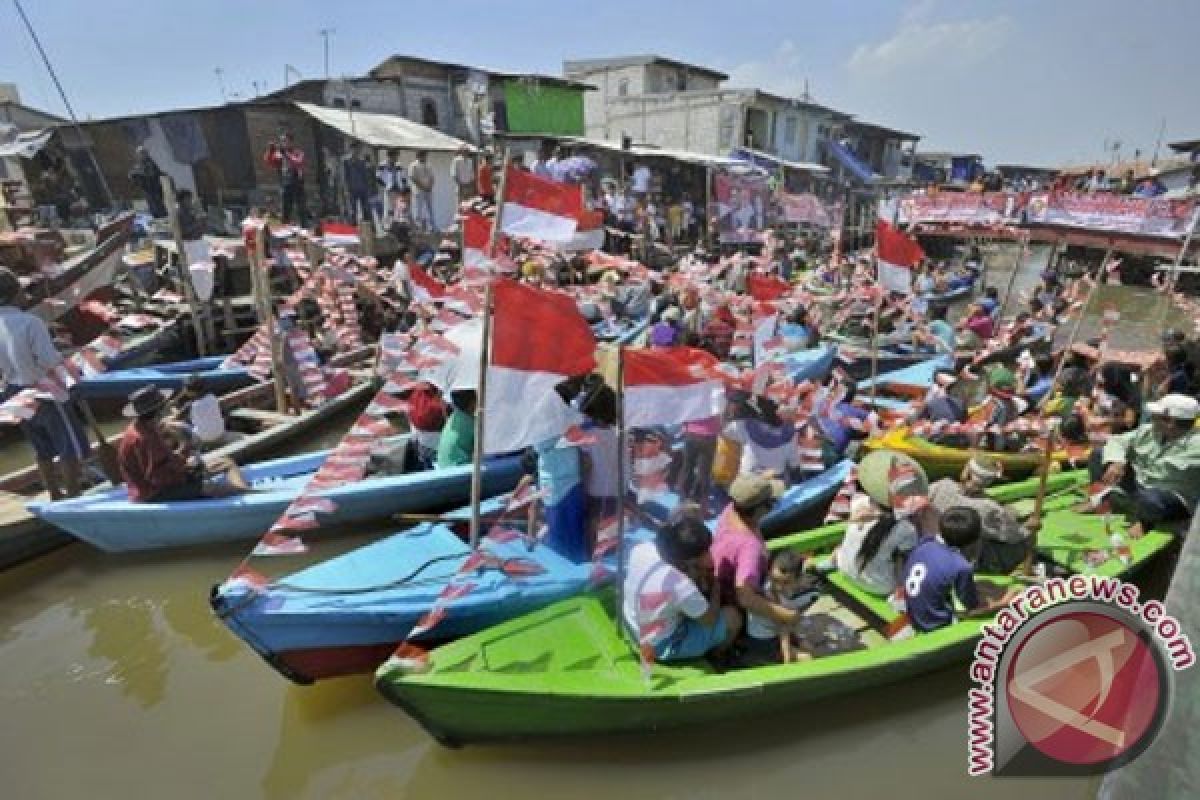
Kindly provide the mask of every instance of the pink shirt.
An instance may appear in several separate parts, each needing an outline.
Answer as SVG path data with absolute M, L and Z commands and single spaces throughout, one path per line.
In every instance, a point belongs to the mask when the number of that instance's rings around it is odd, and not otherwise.
M 986 341 L 992 337 L 994 332 L 994 323 L 990 316 L 984 314 L 969 317 L 965 324 L 968 330 L 973 332 L 982 339 Z
M 767 551 L 765 542 L 747 527 L 730 504 L 718 519 L 710 551 L 714 564 L 715 575 L 720 585 L 723 600 L 733 602 L 737 587 L 747 586 L 760 591 L 765 577 L 767 565 Z

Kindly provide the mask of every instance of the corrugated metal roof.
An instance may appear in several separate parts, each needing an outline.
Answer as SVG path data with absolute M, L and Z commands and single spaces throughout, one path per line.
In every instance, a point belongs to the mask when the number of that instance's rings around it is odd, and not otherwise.
M 411 150 L 445 151 L 456 151 L 464 147 L 475 150 L 471 144 L 400 116 L 346 109 L 325 107 L 307 103 L 295 103 L 294 105 L 323 124 L 336 129 L 350 137 L 375 147 Z

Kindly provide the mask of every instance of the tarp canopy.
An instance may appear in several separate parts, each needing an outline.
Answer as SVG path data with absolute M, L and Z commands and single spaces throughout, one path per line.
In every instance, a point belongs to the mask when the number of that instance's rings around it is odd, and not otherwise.
M 731 158 L 740 160 L 760 166 L 766 169 L 772 169 L 777 166 L 781 166 L 799 171 L 822 174 L 830 172 L 830 168 L 820 164 L 808 162 L 798 162 L 787 160 L 771 154 L 750 148 L 741 147 L 733 149 L 730 154 Z
M 12 137 L 0 137 L 0 158 L 15 157 L 30 159 L 37 155 L 46 144 L 54 133 L 53 128 L 48 130 L 18 133 Z
M 616 153 L 622 153 L 633 158 L 667 158 L 686 163 L 708 167 L 730 169 L 734 170 L 747 167 L 747 163 L 737 159 L 710 155 L 683 150 L 642 145 L 633 145 L 628 149 L 622 148 L 619 143 L 603 140 L 571 136 L 546 137 L 576 145 L 591 147 Z
M 327 107 L 306 103 L 295 103 L 297 107 L 320 122 L 370 146 L 380 148 L 438 152 L 453 152 L 465 147 L 473 152 L 475 148 L 467 142 L 399 116 L 395 115 Z

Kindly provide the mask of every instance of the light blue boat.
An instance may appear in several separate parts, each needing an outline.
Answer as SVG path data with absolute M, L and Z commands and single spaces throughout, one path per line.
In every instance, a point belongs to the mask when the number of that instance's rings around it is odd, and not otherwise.
M 113 370 L 81 379 L 75 390 L 82 397 L 92 399 L 125 398 L 136 389 L 149 385 L 169 391 L 176 391 L 182 388 L 186 379 L 194 374 L 201 380 L 204 391 L 218 394 L 250 384 L 254 381 L 245 367 L 221 368 L 226 356 L 212 356 L 192 360 L 168 363 L 152 366 Z
M 935 374 L 939 369 L 953 369 L 953 359 L 947 353 L 909 366 L 880 374 L 873 379 L 868 378 L 857 382 L 857 393 L 859 398 L 870 401 L 870 393 L 873 386 L 880 392 L 885 392 L 892 386 L 901 386 L 927 388 L 932 387 Z M 881 410 L 908 411 L 912 401 L 884 395 L 877 395 L 872 402 L 875 407 Z
M 373 670 L 386 659 L 434 604 L 450 582 L 476 584 L 468 594 L 445 602 L 446 616 L 432 631 L 412 637 L 420 645 L 456 638 L 581 592 L 595 583 L 596 573 L 591 563 L 574 564 L 539 543 L 530 547 L 521 539 L 500 543 L 485 540 L 484 549 L 501 559 L 536 563 L 539 573 L 512 577 L 495 568 L 459 576 L 470 551 L 463 538 L 444 523 L 426 523 L 279 578 L 257 590 L 236 579 L 214 587 L 209 601 L 214 611 L 230 629 L 287 678 L 301 683 Z M 846 461 L 808 482 L 791 488 L 767 519 L 782 522 L 833 497 L 852 465 Z M 643 509 L 652 520 L 666 514 L 678 499 L 666 493 Z M 626 533 L 626 547 L 651 535 L 647 528 L 639 528 Z M 609 554 L 604 565 L 615 571 L 615 560 Z
M 836 347 L 832 345 L 823 345 L 818 347 L 777 355 L 775 359 L 783 364 L 790 379 L 798 383 L 805 380 L 816 381 L 822 381 L 830 374 L 836 355 Z
M 126 552 L 177 547 L 258 538 L 277 520 L 323 462 L 329 450 L 249 465 L 241 470 L 256 491 L 234 497 L 158 503 L 130 503 L 124 486 L 63 501 L 28 504 L 30 512 L 105 552 Z M 467 466 L 390 476 L 372 477 L 317 494 L 334 501 L 337 509 L 319 517 L 323 524 L 337 525 L 460 505 L 468 499 L 472 469 Z M 483 468 L 483 487 L 487 496 L 510 490 L 520 477 L 520 456 L 514 455 L 488 459 Z

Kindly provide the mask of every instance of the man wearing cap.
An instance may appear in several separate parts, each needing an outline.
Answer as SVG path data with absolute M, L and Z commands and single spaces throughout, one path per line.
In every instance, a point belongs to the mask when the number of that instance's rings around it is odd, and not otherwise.
M 782 627 L 790 626 L 796 622 L 799 612 L 774 602 L 763 592 L 767 568 L 767 549 L 758 524 L 770 511 L 783 490 L 782 482 L 753 474 L 742 474 L 735 479 L 729 489 L 731 503 L 717 520 L 711 552 L 715 575 L 724 604 L 733 603 L 745 611 L 768 619 Z
M 146 386 L 132 392 L 122 414 L 132 420 L 122 437 L 118 447 L 118 462 L 131 502 L 167 502 L 226 496 L 245 492 L 248 487 L 238 468 L 229 460 L 223 460 L 219 468 L 227 473 L 227 483 L 213 483 L 205 480 L 205 467 L 199 459 L 188 459 L 186 443 L 180 443 L 164 422 L 164 412 L 168 407 L 169 394 L 152 386 Z
M 987 496 L 985 490 L 1002 478 L 1002 470 L 999 463 L 986 454 L 979 454 L 971 458 L 957 482 L 950 477 L 933 482 L 929 490 L 929 501 L 940 514 L 954 507 L 970 507 L 978 513 L 981 521 L 981 545 L 976 562 L 979 571 L 991 574 L 1006 574 L 1024 562 L 1028 550 L 1031 532 L 1041 526 L 1038 520 L 1031 518 L 1023 524 L 1010 509 Z
M 23 391 L 37 387 L 63 359 L 54 344 L 46 324 L 38 317 L 17 307 L 22 290 L 18 277 L 8 268 L 0 266 L 0 378 L 3 382 L 0 401 L 6 401 Z M 70 403 L 61 403 L 43 392 L 38 398 L 31 417 L 22 422 L 21 427 L 35 453 L 37 468 L 43 484 L 53 500 L 76 496 L 80 491 L 82 464 L 91 450 L 88 439 Z
M 1128 534 L 1136 538 L 1157 524 L 1187 519 L 1193 513 L 1200 495 L 1200 435 L 1194 425 L 1200 413 L 1200 405 L 1195 398 L 1179 394 L 1169 394 L 1158 401 L 1146 403 L 1152 421 L 1126 433 L 1110 437 L 1103 447 L 1094 449 L 1089 467 L 1093 479 L 1110 488 L 1113 506 L 1134 516 Z

